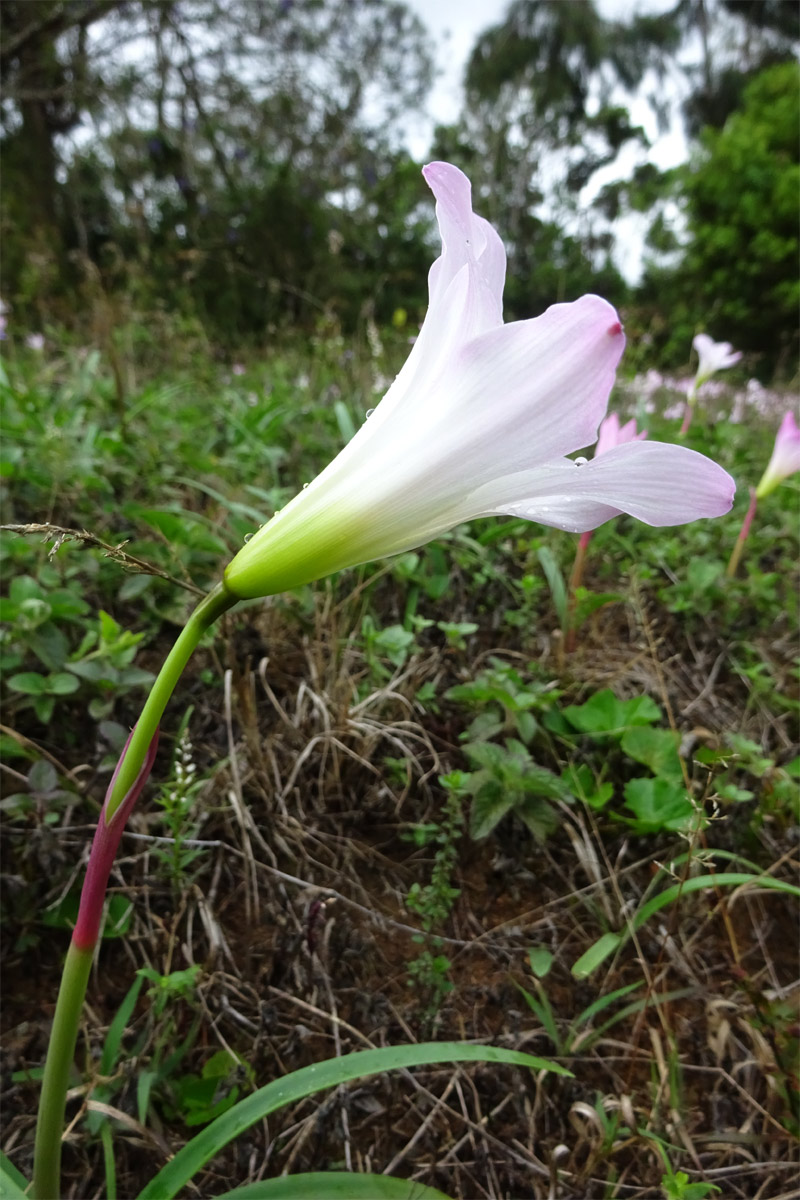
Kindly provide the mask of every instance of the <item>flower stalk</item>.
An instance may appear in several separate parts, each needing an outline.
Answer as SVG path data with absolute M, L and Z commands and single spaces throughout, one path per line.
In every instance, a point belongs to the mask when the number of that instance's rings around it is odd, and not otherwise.
M 237 601 L 220 584 L 201 601 L 182 630 L 153 685 L 141 715 L 124 748 L 112 778 L 98 822 L 81 893 L 78 916 L 64 965 L 43 1077 L 35 1141 L 32 1196 L 37 1200 L 49 1200 L 60 1195 L 61 1142 L 70 1069 L 73 1061 L 82 1008 L 95 951 L 100 936 L 108 879 L 127 820 L 149 776 L 156 755 L 159 721 L 189 657 L 210 625 Z
M 742 554 L 756 511 L 758 500 L 756 489 L 750 486 L 750 502 L 732 553 L 726 568 L 726 578 L 733 578 L 737 571 Z

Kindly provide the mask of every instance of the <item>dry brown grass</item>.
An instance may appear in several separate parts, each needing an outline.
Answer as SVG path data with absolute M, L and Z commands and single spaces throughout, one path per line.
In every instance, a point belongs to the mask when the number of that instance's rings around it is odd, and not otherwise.
M 573 1080 L 496 1067 L 441 1067 L 381 1076 L 303 1101 L 251 1129 L 206 1170 L 187 1195 L 211 1196 L 238 1183 L 290 1172 L 336 1168 L 395 1173 L 439 1187 L 456 1198 L 659 1198 L 664 1166 L 656 1141 L 666 1144 L 672 1167 L 718 1187 L 724 1200 L 775 1200 L 797 1194 L 797 1044 L 800 992 L 796 906 L 784 896 L 752 888 L 692 894 L 651 920 L 587 981 L 575 980 L 568 967 L 608 928 L 624 928 L 658 869 L 686 847 L 679 839 L 638 839 L 602 828 L 590 810 L 564 806 L 559 832 L 543 846 L 507 828 L 482 843 L 462 842 L 456 883 L 462 890 L 443 938 L 455 986 L 430 1031 L 422 1020 L 422 999 L 406 982 L 416 922 L 403 903 L 411 884 L 429 878 L 431 856 L 399 837 L 403 823 L 428 821 L 441 803 L 437 775 L 461 764 L 454 714 L 425 718 L 414 698 L 423 680 L 455 681 L 454 659 L 445 648 L 411 660 L 392 679 L 352 700 L 366 667 L 352 637 L 360 597 L 337 606 L 324 588 L 302 638 L 278 606 L 249 609 L 245 622 L 229 619 L 215 665 L 224 680 L 222 709 L 212 711 L 190 677 L 185 695 L 197 706 L 191 728 L 197 761 L 212 768 L 199 800 L 201 855 L 177 899 L 153 851 L 162 835 L 157 810 L 145 807 L 133 817 L 111 884 L 136 902 L 129 936 L 103 946 L 89 992 L 79 1052 L 95 1069 L 105 1032 L 138 967 L 148 965 L 163 974 L 195 964 L 202 967 L 195 999 L 173 1010 L 175 1042 L 200 1018 L 196 1039 L 179 1073 L 197 1072 L 215 1050 L 229 1047 L 251 1065 L 259 1084 L 321 1059 L 372 1046 L 436 1038 L 489 1041 L 555 1058 L 573 1070 Z M 598 614 L 561 678 L 563 685 L 656 695 L 691 745 L 741 723 L 745 696 L 720 645 L 682 640 L 673 620 L 634 604 Z M 125 1085 L 113 1104 L 120 1197 L 132 1196 L 191 1132 L 164 1116 L 163 1097 L 151 1106 L 146 1128 L 136 1118 L 134 1076 L 150 1063 L 165 1029 L 141 994 L 127 1044 L 143 1036 L 137 1059 L 124 1064 Z M 64 938 L 61 933 L 22 954 L 5 941 L 5 1073 L 41 1064 Z M 597 1035 L 608 1009 L 560 1057 L 515 984 L 532 987 L 526 952 L 532 944 L 550 948 L 556 962 L 545 984 L 562 1033 L 595 998 L 638 980 L 652 1003 Z M 40 890 L 39 904 L 52 905 L 84 863 L 90 832 L 83 810 L 57 838 L 44 824 L 31 831 L 27 848 L 13 847 L 13 869 L 54 881 Z M 96 1104 L 90 1080 L 72 1090 L 65 1158 L 65 1195 L 83 1200 L 105 1195 L 99 1143 L 90 1139 L 80 1117 Z M 24 1169 L 31 1152 L 36 1086 L 6 1083 L 4 1148 Z M 750 850 L 783 878 L 797 878 L 797 847 L 767 822 Z M 748 710 L 751 731 L 787 746 L 789 726 L 754 707 Z M 691 847 L 696 862 L 725 832 L 722 822 Z M 405 782 L 392 782 L 381 761 L 387 756 L 406 760 Z M 558 671 L 558 641 L 542 638 L 538 654 Z

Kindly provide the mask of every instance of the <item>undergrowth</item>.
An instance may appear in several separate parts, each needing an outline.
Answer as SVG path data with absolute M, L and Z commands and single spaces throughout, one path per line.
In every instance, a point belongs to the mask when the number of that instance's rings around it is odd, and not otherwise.
M 764 470 L 780 411 L 729 421 L 725 398 L 693 421 L 689 442 L 732 471 L 740 493 L 729 517 L 660 532 L 621 517 L 594 533 L 577 602 L 565 602 L 576 538 L 511 519 L 463 525 L 433 545 L 236 611 L 196 655 L 165 718 L 151 801 L 134 814 L 112 882 L 108 917 L 80 1046 L 64 1165 L 72 1195 L 103 1195 L 113 1144 L 117 1195 L 128 1195 L 200 1125 L 255 1087 L 297 1066 L 370 1045 L 435 1036 L 484 1039 L 552 1055 L 574 1071 L 575 1080 L 436 1070 L 337 1092 L 315 1109 L 303 1104 L 238 1142 L 208 1168 L 203 1186 L 337 1164 L 417 1175 L 460 1196 L 773 1196 L 792 1186 L 799 1121 L 796 903 L 770 883 L 796 881 L 798 824 L 797 483 L 790 480 L 760 507 L 738 578 L 723 576 L 752 484 Z M 22 352 L 5 364 L 2 498 L 3 837 L 4 1149 L 27 1168 L 48 1022 L 93 821 L 141 696 L 197 589 L 207 589 L 245 538 L 329 460 L 377 400 L 406 347 L 355 353 L 335 337 L 273 352 L 238 375 L 196 352 L 168 379 L 132 362 L 122 398 L 101 355 L 52 342 L 45 356 Z M 611 406 L 637 415 L 654 439 L 675 440 L 667 395 L 647 414 L 634 387 L 621 384 Z

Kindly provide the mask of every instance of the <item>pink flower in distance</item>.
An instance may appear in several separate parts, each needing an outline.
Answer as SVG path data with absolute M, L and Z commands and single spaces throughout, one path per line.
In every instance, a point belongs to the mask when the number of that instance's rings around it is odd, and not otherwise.
M 800 469 L 800 431 L 792 412 L 787 412 L 783 419 L 777 434 L 772 455 L 768 465 L 756 490 L 757 499 L 761 499 L 770 494 L 787 477 Z
M 700 333 L 693 338 L 693 346 L 698 355 L 699 361 L 694 386 L 695 391 L 717 371 L 730 367 L 739 362 L 743 353 L 733 350 L 732 345 L 726 342 L 717 343 L 706 334 Z
M 621 427 L 617 413 L 610 413 L 601 423 L 597 442 L 594 452 L 595 458 L 616 446 L 635 441 L 644 440 L 647 436 L 647 430 L 637 432 L 635 419 L 630 420 Z
M 415 548 L 458 524 L 482 516 L 509 514 L 574 532 L 592 529 L 624 511 L 654 526 L 678 524 L 728 512 L 734 493 L 733 479 L 711 460 L 682 446 L 630 440 L 587 462 L 575 462 L 567 456 L 595 442 L 625 342 L 617 311 L 596 295 L 553 306 L 537 318 L 504 325 L 501 308 L 507 256 L 493 226 L 472 211 L 470 181 L 454 166 L 437 161 L 422 171 L 435 197 L 443 250 L 429 274 L 429 309 L 406 363 L 378 406 L 336 458 L 279 513 L 249 539 L 225 570 L 225 587 L 239 599 L 274 594 L 348 567 Z

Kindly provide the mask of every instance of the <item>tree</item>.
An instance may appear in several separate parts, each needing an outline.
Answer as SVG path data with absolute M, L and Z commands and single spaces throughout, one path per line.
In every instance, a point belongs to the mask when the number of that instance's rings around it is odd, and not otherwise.
M 431 77 L 431 62 L 420 21 L 395 0 L 287 0 L 267 5 L 245 0 L 146 0 L 19 3 L 9 0 L 4 54 L 8 68 L 4 120 L 6 254 L 2 287 L 22 309 L 43 284 L 31 275 L 32 250 L 42 239 L 59 250 L 58 280 L 63 291 L 75 286 L 67 264 L 71 255 L 98 265 L 113 262 L 116 282 L 149 286 L 151 296 L 183 307 L 232 335 L 259 329 L 283 315 L 308 318 L 336 301 L 343 259 L 335 251 L 342 228 L 357 235 L 354 216 L 367 213 L 372 188 L 398 161 L 402 117 L 420 103 Z M 35 81 L 38 105 L 69 116 L 50 120 L 33 156 L 25 136 L 26 107 Z M 43 222 L 20 197 L 41 192 L 48 206 L 46 239 L 37 233 Z
M 688 240 L 682 248 L 678 265 L 667 268 L 650 267 L 643 288 L 644 296 L 658 296 L 674 309 L 673 338 L 688 344 L 692 333 L 700 327 L 752 354 L 765 377 L 776 371 L 792 375 L 796 369 L 799 300 L 797 199 L 800 194 L 800 67 L 787 62 L 760 73 L 745 88 L 741 108 L 729 117 L 722 130 L 706 129 L 693 162 L 676 174 L 677 196 L 682 202 L 688 229 Z

